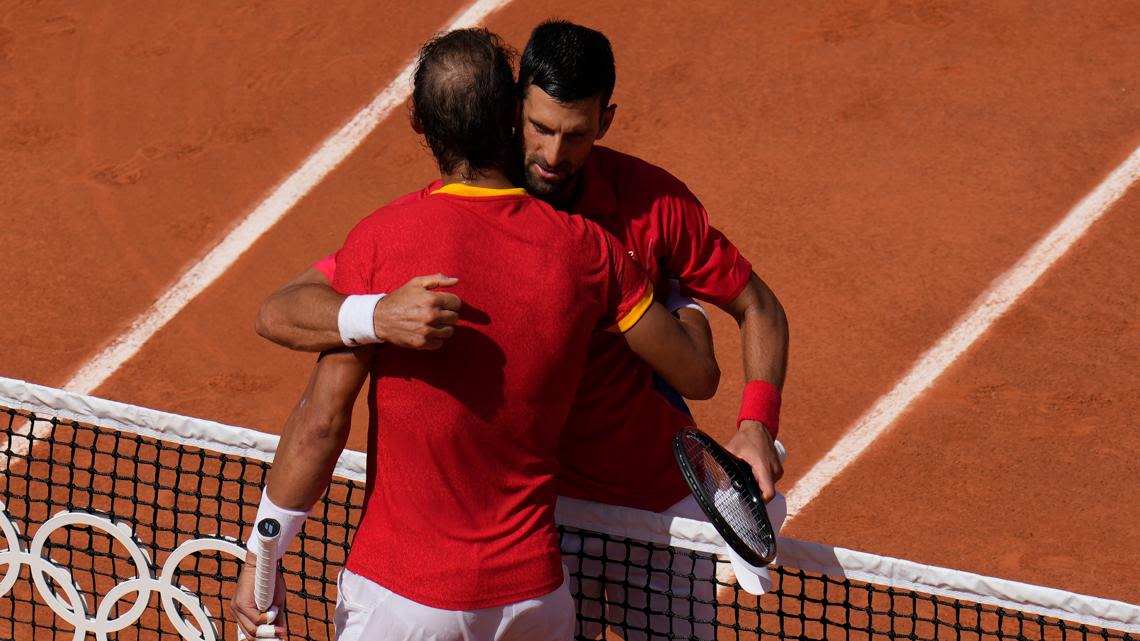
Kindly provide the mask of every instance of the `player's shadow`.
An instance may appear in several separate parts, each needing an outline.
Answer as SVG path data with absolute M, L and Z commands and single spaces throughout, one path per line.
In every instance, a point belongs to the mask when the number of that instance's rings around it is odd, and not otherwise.
M 494 420 L 504 401 L 506 355 L 497 343 L 477 327 L 490 325 L 491 319 L 486 312 L 465 302 L 460 314 L 460 323 L 455 326 L 455 332 L 439 350 L 415 353 L 412 358 L 400 359 L 402 364 L 387 369 L 386 373 L 394 376 L 415 378 L 453 397 L 482 420 L 489 422 Z

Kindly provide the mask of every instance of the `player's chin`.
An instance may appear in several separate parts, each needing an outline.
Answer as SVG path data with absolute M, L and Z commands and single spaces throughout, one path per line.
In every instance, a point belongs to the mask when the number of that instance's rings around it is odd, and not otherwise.
M 553 196 L 560 193 L 564 190 L 567 180 L 548 180 L 540 176 L 535 167 L 529 166 L 526 175 L 526 183 L 527 191 L 533 195 L 542 198 Z

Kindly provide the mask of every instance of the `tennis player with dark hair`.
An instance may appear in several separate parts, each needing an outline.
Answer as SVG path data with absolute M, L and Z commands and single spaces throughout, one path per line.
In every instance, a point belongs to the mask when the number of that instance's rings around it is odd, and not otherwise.
M 598 31 L 563 21 L 549 21 L 536 27 L 520 61 L 520 88 L 524 96 L 520 142 L 527 191 L 564 209 L 585 215 L 618 237 L 652 278 L 662 299 L 675 279 L 682 293 L 713 303 L 731 314 L 740 325 L 746 385 L 737 434 L 727 446 L 750 463 L 767 500 L 772 500 L 782 469 L 773 447 L 788 351 L 788 323 L 779 301 L 730 241 L 709 224 L 706 210 L 682 182 L 657 166 L 596 144 L 608 131 L 618 108 L 609 102 L 616 81 L 610 42 Z M 612 338 L 600 333 L 591 349 L 582 397 L 576 400 L 570 434 L 592 457 L 569 456 L 564 462 L 566 491 L 578 497 L 660 511 L 688 494 L 667 453 L 671 427 L 692 422 L 682 400 L 655 381 L 649 368 Z M 449 333 L 458 299 L 442 290 L 452 281 L 439 275 L 425 276 L 380 299 L 341 296 L 329 286 L 335 273 L 335 255 L 329 255 L 269 297 L 258 314 L 257 329 L 263 337 L 293 349 L 319 351 L 345 344 L 384 343 L 417 349 L 438 349 Z M 649 449 L 650 455 L 632 462 L 625 455 L 631 442 Z M 403 198 L 417 198 L 430 192 L 431 187 Z M 688 304 L 683 298 L 675 298 L 675 306 Z
M 610 102 L 616 78 L 612 46 L 602 33 L 566 21 L 550 21 L 536 26 L 520 60 L 519 83 L 523 101 L 519 159 L 527 190 L 560 208 L 582 214 L 614 234 L 649 275 L 663 299 L 672 282 L 679 286 L 679 295 L 666 299 L 675 310 L 688 304 L 681 294 L 713 303 L 729 313 L 740 325 L 745 381 L 737 432 L 726 447 L 751 464 L 775 522 L 782 521 L 783 501 L 774 488 L 783 471 L 774 449 L 788 348 L 787 320 L 777 299 L 730 241 L 709 223 L 706 210 L 682 182 L 657 166 L 597 144 L 612 125 L 618 107 Z M 671 458 L 670 439 L 678 428 L 694 423 L 683 400 L 617 337 L 600 331 L 591 340 L 589 356 L 560 447 L 559 493 L 567 496 L 703 519 Z M 268 339 L 296 349 L 323 350 L 344 343 L 383 341 L 409 348 L 438 348 L 447 337 L 457 298 L 438 287 L 450 281 L 429 277 L 379 300 L 340 295 L 329 287 L 336 270 L 335 256 L 329 256 L 269 298 L 261 308 L 258 331 Z M 615 583 L 645 592 L 624 600 L 652 602 L 656 611 L 670 611 L 667 594 L 681 595 L 702 587 L 700 577 L 690 583 L 683 579 L 692 569 L 676 568 L 676 580 L 654 583 L 648 576 L 624 578 Z M 660 616 L 645 624 L 655 630 L 683 630 L 684 623 Z
M 526 189 L 557 207 L 580 212 L 603 225 L 621 240 L 661 291 L 675 278 L 683 294 L 716 304 L 733 316 L 740 326 L 746 384 L 736 434 L 726 447 L 750 463 L 776 527 L 784 520 L 784 500 L 774 487 L 783 470 L 774 448 L 789 337 L 784 312 L 775 297 L 731 242 L 709 224 L 706 210 L 684 184 L 663 169 L 595 143 L 608 132 L 618 107 L 610 101 L 617 77 L 611 45 L 601 32 L 563 21 L 549 21 L 535 28 L 520 60 L 519 83 L 523 98 L 522 141 Z M 682 399 L 652 373 L 647 365 L 609 337 L 599 334 L 592 340 L 591 355 L 560 449 L 560 495 L 642 508 L 688 518 L 706 519 L 674 465 L 670 441 L 678 429 L 694 423 Z M 562 539 L 572 574 L 584 577 L 574 592 L 582 598 L 583 628 L 578 633 L 591 638 L 600 632 L 603 602 L 612 610 L 607 619 L 627 622 L 622 635 L 626 640 L 695 635 L 703 639 L 715 633 L 710 625 L 693 625 L 692 620 L 715 621 L 715 566 L 642 550 L 628 552 L 639 556 L 630 563 L 602 562 L 614 546 L 575 554 L 582 541 L 571 533 Z M 733 562 L 740 581 L 751 592 L 766 589 L 767 571 Z M 635 447 L 646 454 L 634 462 L 621 454 Z M 606 582 L 588 579 L 607 573 Z
M 519 84 L 523 99 L 519 157 L 527 191 L 561 208 L 583 214 L 615 235 L 647 273 L 672 310 L 690 305 L 682 294 L 713 303 L 732 315 L 740 326 L 746 384 L 736 433 L 726 447 L 750 463 L 776 523 L 782 521 L 783 500 L 774 487 L 783 470 L 774 449 L 788 349 L 788 325 L 779 301 L 730 241 L 709 224 L 706 210 L 685 185 L 660 167 L 597 144 L 612 124 L 618 107 L 610 102 L 617 77 L 609 39 L 595 30 L 564 21 L 548 21 L 535 28 L 520 61 Z M 651 510 L 684 517 L 702 518 L 673 462 L 668 443 L 675 431 L 694 422 L 682 398 L 617 338 L 598 331 L 591 340 L 585 371 L 560 444 L 559 493 L 567 496 Z M 448 337 L 458 299 L 441 288 L 452 282 L 439 276 L 419 278 L 382 299 L 340 295 L 329 286 L 336 272 L 335 256 L 328 256 L 266 300 L 258 317 L 259 334 L 293 349 L 320 350 L 343 344 L 382 342 L 414 349 L 438 349 Z M 700 580 L 686 581 L 693 568 L 675 568 L 675 579 L 663 583 L 646 576 L 624 578 L 617 583 L 642 594 L 618 595 L 615 601 L 644 602 L 657 611 L 671 611 L 669 596 L 710 587 Z M 651 630 L 684 632 L 685 621 L 661 615 L 642 623 Z M 687 398 L 702 398 L 711 393 L 706 387 L 700 395 L 682 390 Z
M 519 109 L 508 50 L 487 30 L 469 29 L 445 34 L 422 47 L 414 75 L 413 123 L 429 144 L 441 172 L 439 186 L 383 207 L 358 224 L 336 256 L 335 289 L 345 295 L 366 296 L 393 290 L 414 274 L 441 269 L 462 301 L 443 349 L 423 353 L 387 345 L 324 353 L 284 430 L 257 518 L 272 517 L 282 523 L 282 551 L 300 528 L 309 509 L 322 494 L 347 436 L 353 401 L 369 373 L 369 472 L 364 512 L 340 579 L 336 619 L 338 640 L 561 640 L 573 637 L 574 615 L 554 523 L 558 444 L 585 364 L 588 344 L 597 331 L 611 332 L 679 389 L 698 392 L 707 384 L 706 351 L 652 295 L 653 287 L 615 238 L 587 219 L 562 213 L 513 185 L 508 174 L 515 165 L 512 135 Z M 252 606 L 252 572 L 247 561 L 233 606 L 242 628 L 250 635 L 267 619 Z

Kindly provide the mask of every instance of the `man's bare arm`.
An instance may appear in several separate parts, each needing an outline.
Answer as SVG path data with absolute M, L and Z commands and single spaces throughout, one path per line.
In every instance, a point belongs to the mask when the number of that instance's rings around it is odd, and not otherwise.
M 718 387 L 720 373 L 715 358 L 709 358 L 712 354 L 712 340 L 707 321 L 700 312 L 690 309 L 679 309 L 680 318 L 674 317 L 661 303 L 654 303 L 636 324 L 625 332 L 624 336 L 631 349 L 650 365 L 653 369 L 682 395 L 692 399 L 710 399 Z
M 338 324 L 338 313 L 346 297 L 336 292 L 321 271 L 311 268 L 266 298 L 260 309 L 256 321 L 256 331 L 263 337 L 282 346 L 301 351 L 325 351 L 344 347 Z M 454 286 L 459 280 L 440 274 L 416 277 L 378 302 L 373 311 L 373 324 L 376 335 L 381 341 L 412 349 L 438 349 L 453 332 L 462 304 L 458 296 L 437 289 Z
M 684 347 L 686 356 L 694 373 L 704 377 L 704 381 L 697 381 L 693 384 L 702 392 L 702 396 L 693 396 L 681 395 L 693 400 L 707 400 L 715 394 L 719 386 L 720 372 L 715 354 L 713 336 L 709 320 L 703 312 L 687 307 L 673 311 L 679 325 L 690 341 L 690 346 Z
M 323 353 L 315 366 L 307 387 L 285 424 L 268 479 L 267 491 L 272 501 L 283 508 L 302 511 L 315 504 L 324 493 L 338 458 L 344 447 L 349 434 L 354 401 L 368 375 L 374 347 Z
M 782 389 L 786 373 L 789 338 L 787 319 L 783 308 L 772 291 L 754 272 L 743 291 L 732 301 L 722 308 L 735 318 L 741 330 L 745 380 L 764 380 Z
M 345 445 L 349 433 L 353 404 L 367 375 L 374 350 L 370 347 L 352 351 L 331 352 L 322 355 L 315 366 L 307 387 L 285 424 L 269 476 L 266 493 L 272 503 L 279 507 L 296 513 L 299 520 L 318 501 L 327 487 L 337 460 Z M 259 611 L 254 601 L 254 570 L 257 555 L 249 552 L 240 573 L 230 609 L 247 638 L 255 638 L 258 625 L 268 623 L 268 617 Z M 277 639 L 289 638 L 285 625 L 285 584 L 279 570 L 273 603 L 280 614 L 275 622 Z
M 268 340 L 288 348 L 301 351 L 322 351 L 343 347 L 337 321 L 339 308 L 346 297 L 336 292 L 322 273 L 316 269 L 310 268 L 269 296 L 263 303 L 259 311 L 255 325 L 257 333 Z
M 690 357 L 699 359 L 693 366 L 696 371 L 703 372 L 710 377 L 700 387 L 704 390 L 710 390 L 707 396 L 694 399 L 703 400 L 712 396 L 719 384 L 719 368 L 716 359 L 711 328 L 707 315 L 702 307 L 692 299 L 680 295 L 678 280 L 669 280 L 666 286 L 656 292 L 657 299 L 677 318 L 681 327 L 688 336 L 696 350 Z
M 745 381 L 764 380 L 780 389 L 784 385 L 787 364 L 789 337 L 786 315 L 774 293 L 754 272 L 749 282 L 738 297 L 722 308 L 735 318 L 740 328 L 745 377 Z M 773 436 L 759 421 L 744 420 L 726 447 L 751 465 L 766 501 L 775 496 L 775 484 L 783 475 L 783 468 L 775 452 Z

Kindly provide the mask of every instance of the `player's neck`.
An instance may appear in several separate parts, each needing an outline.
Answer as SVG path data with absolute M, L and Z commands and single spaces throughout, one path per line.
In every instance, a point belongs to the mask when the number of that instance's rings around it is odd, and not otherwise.
M 444 185 L 459 183 L 477 187 L 493 189 L 508 189 L 516 186 L 504 172 L 496 169 L 490 169 L 479 172 L 470 172 L 464 165 L 455 171 L 448 173 L 441 173 L 441 180 Z

